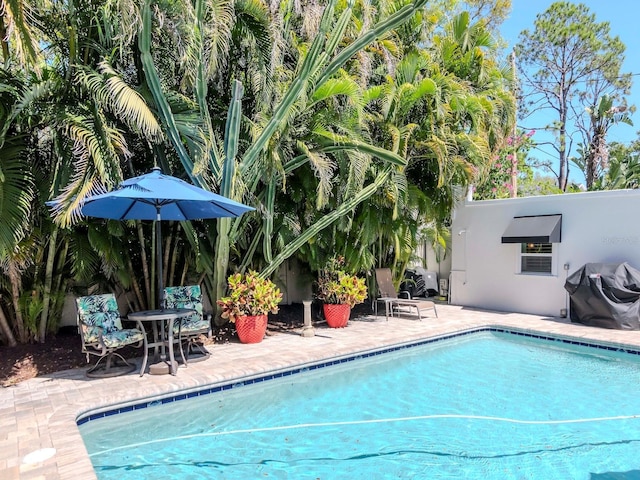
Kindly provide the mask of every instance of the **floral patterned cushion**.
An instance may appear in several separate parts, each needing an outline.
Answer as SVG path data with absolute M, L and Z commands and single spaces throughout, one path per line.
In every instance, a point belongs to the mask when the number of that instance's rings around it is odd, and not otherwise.
M 103 341 L 107 348 L 116 348 L 142 341 L 144 337 L 143 333 L 139 330 L 135 329 L 123 329 L 118 331 L 113 331 L 103 335 Z
M 173 331 L 177 334 L 180 328 L 183 333 L 192 333 L 208 331 L 210 327 L 210 323 L 208 319 L 204 318 L 201 289 L 199 285 L 188 286 L 168 287 L 164 289 L 165 308 L 186 308 L 196 310 L 196 312 L 189 316 L 181 319 L 180 325 L 176 323 Z
M 82 330 L 85 342 L 92 343 L 97 342 L 101 331 L 106 334 L 115 331 L 122 330 L 120 315 L 114 294 L 103 294 L 101 295 L 94 295 L 76 298 L 76 302 L 79 320 L 79 324 Z
M 78 313 L 79 324 L 82 331 L 85 343 L 99 343 L 101 332 L 103 341 L 106 347 L 110 348 L 122 346 L 137 342 L 143 339 L 143 334 L 140 330 L 134 329 L 123 329 L 116 299 L 113 294 L 102 294 L 76 298 L 76 302 Z

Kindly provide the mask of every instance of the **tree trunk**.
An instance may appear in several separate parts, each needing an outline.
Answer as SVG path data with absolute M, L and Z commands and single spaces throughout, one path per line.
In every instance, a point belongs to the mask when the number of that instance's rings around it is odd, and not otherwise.
M 568 162 L 566 156 L 566 126 L 564 122 L 565 121 L 561 121 L 560 133 L 559 146 L 559 165 L 558 186 L 563 192 L 566 191 L 568 171 Z
M 55 279 L 55 285 L 52 286 L 52 291 L 57 292 L 66 292 L 66 283 L 67 283 L 64 279 L 64 265 L 65 265 L 69 248 L 69 241 L 65 236 L 61 250 L 57 258 L 58 259 L 55 271 L 58 272 Z
M 220 317 L 220 313 L 216 303 L 217 300 L 224 296 L 226 289 L 226 275 L 228 267 L 229 253 L 229 238 L 228 234 L 231 222 L 231 218 L 218 218 L 217 223 L 218 229 L 216 243 L 216 258 L 214 274 L 215 298 L 211 299 L 212 304 L 215 308 L 216 312 L 214 319 L 214 323 L 219 326 L 225 323 Z
M 605 138 L 606 134 L 596 127 L 596 131 L 591 142 L 586 160 L 586 186 L 588 190 L 592 188 L 593 185 L 598 178 L 599 174 L 603 167 L 603 158 L 602 153 L 606 148 L 606 140 Z
M 143 297 L 143 294 L 136 279 L 135 270 L 134 270 L 130 255 L 126 254 L 127 263 L 131 277 L 131 286 L 134 291 L 137 301 L 137 307 L 140 307 L 145 304 Z
M 4 17 L 0 17 L 0 41 L 2 48 L 3 59 L 5 63 L 9 60 L 9 55 L 10 55 L 7 36 L 6 28 L 4 20 Z
M 11 284 L 12 300 L 12 304 L 15 311 L 15 318 L 18 335 L 18 340 L 22 343 L 26 343 L 28 339 L 27 333 L 25 328 L 19 301 L 20 295 L 21 275 L 14 262 L 10 262 L 7 271 L 8 276 Z
M 53 230 L 49 238 L 49 244 L 45 272 L 43 299 L 43 305 L 38 332 L 38 337 L 37 339 L 39 343 L 44 343 L 46 335 L 49 315 L 49 310 L 53 279 L 53 273 L 55 261 L 57 245 L 57 239 L 59 228 L 54 225 Z
M 174 233 L 173 222 L 170 222 L 169 227 L 164 231 L 168 230 L 168 233 L 164 239 L 163 254 L 163 280 L 162 278 L 164 287 L 169 286 L 170 281 L 172 281 L 172 277 L 170 275 L 169 262 L 171 251 L 171 244 L 173 243 Z M 157 293 L 162 297 L 163 292 Z
M 586 182 L 586 187 L 588 191 L 591 188 L 594 182 L 595 174 L 595 153 L 591 148 L 586 158 L 586 176 L 585 174 Z
M 568 163 L 566 147 L 567 141 L 566 135 L 568 107 L 568 98 L 569 92 L 566 86 L 564 76 L 560 87 L 559 110 L 559 134 L 558 143 L 559 163 L 558 186 L 563 192 L 566 191 L 568 173 Z
M 0 329 L 7 340 L 8 347 L 13 347 L 17 345 L 17 342 L 10 327 L 9 323 L 6 317 L 4 310 L 0 303 Z
M 511 185 L 510 198 L 517 198 L 517 190 L 518 186 L 517 182 L 518 166 L 518 140 L 517 123 L 514 118 L 514 122 L 512 135 L 514 148 L 510 174 L 511 180 Z M 516 72 L 517 74 L 515 51 L 511 53 L 511 65 L 514 77 L 514 84 L 517 85 Z M 517 118 L 517 112 L 518 108 L 517 103 L 517 87 L 514 95 L 516 104 L 515 107 Z
M 178 258 L 180 251 L 180 224 L 176 222 L 171 222 L 174 223 L 173 233 L 172 235 L 174 239 L 172 243 L 173 243 L 173 248 L 171 256 L 171 260 L 169 262 L 168 269 L 169 271 L 167 277 L 169 281 L 174 282 L 173 285 L 184 285 L 182 279 L 180 279 L 179 283 L 175 283 L 175 277 L 176 267 L 178 262 Z

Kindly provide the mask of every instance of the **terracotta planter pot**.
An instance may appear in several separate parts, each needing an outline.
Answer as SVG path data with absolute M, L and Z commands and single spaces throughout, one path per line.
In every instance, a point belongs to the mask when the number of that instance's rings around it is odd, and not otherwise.
M 323 304 L 324 316 L 326 320 L 328 325 L 333 328 L 341 328 L 346 327 L 350 316 L 351 307 L 347 304 Z
M 268 315 L 258 315 L 256 316 L 247 316 L 237 317 L 235 324 L 239 338 L 242 343 L 258 343 L 262 341 L 265 335 L 268 321 Z

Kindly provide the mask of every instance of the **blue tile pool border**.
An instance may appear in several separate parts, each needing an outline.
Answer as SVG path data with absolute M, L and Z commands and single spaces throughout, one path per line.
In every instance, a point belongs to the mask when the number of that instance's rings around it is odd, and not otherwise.
M 521 331 L 511 328 L 495 327 L 487 326 L 421 340 L 415 342 L 387 347 L 382 349 L 368 352 L 355 353 L 351 356 L 320 362 L 316 364 L 293 368 L 279 372 L 242 380 L 233 380 L 227 383 L 210 387 L 206 387 L 186 393 L 180 393 L 155 400 L 147 401 L 106 410 L 96 413 L 81 414 L 75 422 L 79 426 L 91 421 L 119 414 L 183 400 L 228 390 L 242 386 L 249 385 L 319 369 L 346 363 L 356 360 L 373 357 L 384 354 L 456 338 L 484 332 L 500 333 L 577 346 L 588 347 L 603 350 L 640 356 L 640 350 L 629 347 L 610 345 L 594 342 L 584 341 L 569 337 L 556 337 L 544 334 Z

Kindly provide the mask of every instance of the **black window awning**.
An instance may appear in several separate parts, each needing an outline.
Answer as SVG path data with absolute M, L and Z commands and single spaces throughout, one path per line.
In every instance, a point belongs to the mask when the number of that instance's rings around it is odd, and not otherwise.
M 552 215 L 524 216 L 514 217 L 507 228 L 502 237 L 502 243 L 561 243 L 561 232 L 562 214 L 554 214 Z

